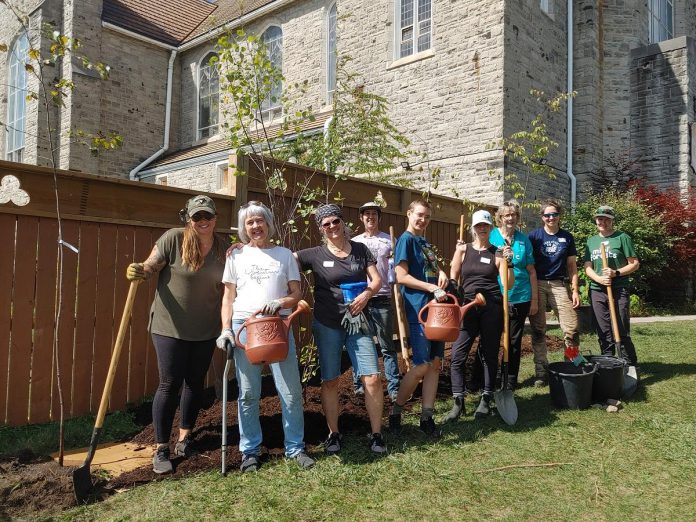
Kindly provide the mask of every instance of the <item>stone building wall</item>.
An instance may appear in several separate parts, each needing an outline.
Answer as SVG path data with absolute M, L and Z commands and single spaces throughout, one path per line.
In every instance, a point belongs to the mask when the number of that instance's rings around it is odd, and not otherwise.
M 631 97 L 631 127 L 632 145 L 639 152 L 637 156 L 641 178 L 663 189 L 684 189 L 695 184 L 694 170 L 690 165 L 690 124 L 694 119 L 693 97 L 696 92 L 696 86 L 692 83 L 696 77 L 696 44 L 691 37 L 682 37 L 632 50 Z

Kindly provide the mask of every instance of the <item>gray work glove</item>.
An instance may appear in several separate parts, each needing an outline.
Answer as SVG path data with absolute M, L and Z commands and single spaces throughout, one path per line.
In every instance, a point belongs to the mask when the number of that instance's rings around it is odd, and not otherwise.
M 222 330 L 220 335 L 216 341 L 216 346 L 223 351 L 227 351 L 228 342 L 231 348 L 233 348 L 236 346 L 234 333 L 231 328 L 226 328 Z
M 440 288 L 437 288 L 433 293 L 433 294 L 435 298 L 438 302 L 445 298 L 447 293 L 444 289 Z
M 281 308 L 281 304 L 279 300 L 274 300 L 265 304 L 261 310 L 261 313 L 265 315 L 276 315 Z
M 350 311 L 347 309 L 341 322 L 342 327 L 344 328 L 349 335 L 354 335 L 362 333 L 366 335 L 369 334 L 369 325 L 366 317 L 362 311 L 357 315 L 352 315 Z
M 144 263 L 131 263 L 127 268 L 126 274 L 126 278 L 130 281 L 139 280 L 146 280 L 146 274 L 144 270 Z

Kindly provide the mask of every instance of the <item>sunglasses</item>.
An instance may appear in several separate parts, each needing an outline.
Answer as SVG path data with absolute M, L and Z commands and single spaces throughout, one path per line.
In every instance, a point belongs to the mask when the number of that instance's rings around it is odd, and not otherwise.
M 194 222 L 198 222 L 202 220 L 205 220 L 210 221 L 215 218 L 215 215 L 208 212 L 202 211 L 201 211 L 191 216 L 191 220 Z
M 336 218 L 331 221 L 322 223 L 321 226 L 322 228 L 327 229 L 332 226 L 335 226 L 342 222 L 340 218 Z
M 544 212 L 543 217 L 548 218 L 552 218 L 557 217 L 561 214 L 557 212 L 552 212 L 550 213 L 545 213 Z

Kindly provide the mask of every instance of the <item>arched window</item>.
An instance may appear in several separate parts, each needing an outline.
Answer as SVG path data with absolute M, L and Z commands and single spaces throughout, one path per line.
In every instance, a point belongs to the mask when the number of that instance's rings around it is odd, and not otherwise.
M 275 69 L 282 72 L 282 56 L 283 38 L 282 29 L 277 26 L 271 26 L 263 33 L 261 38 L 268 54 L 269 58 Z M 278 80 L 271 88 L 269 95 L 263 100 L 261 108 L 261 115 L 264 120 L 269 121 L 275 117 L 280 115 L 282 111 L 282 104 L 281 100 L 282 92 L 282 81 Z
M 333 95 L 336 88 L 337 58 L 337 42 L 336 38 L 337 32 L 337 7 L 335 3 L 328 12 L 327 29 L 327 90 L 329 103 L 332 103 L 333 99 Z
M 16 41 L 12 47 L 9 58 L 7 115 L 6 134 L 6 159 L 9 161 L 22 162 L 25 144 L 25 124 L 27 81 L 27 72 L 25 68 L 29 46 L 27 34 L 23 33 Z
M 219 76 L 217 66 L 210 64 L 210 59 L 216 56 L 215 53 L 208 53 L 201 62 L 199 69 L 198 80 L 198 139 L 202 139 L 207 138 L 216 134 L 218 130 L 219 108 Z

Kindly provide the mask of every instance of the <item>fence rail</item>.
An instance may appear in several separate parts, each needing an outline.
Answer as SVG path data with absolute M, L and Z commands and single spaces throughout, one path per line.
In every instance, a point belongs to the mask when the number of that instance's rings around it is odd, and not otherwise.
M 58 358 L 53 355 L 55 321 L 58 304 L 58 224 L 55 211 L 54 176 L 50 169 L 0 161 L 0 182 L 14 176 L 31 199 L 26 206 L 17 206 L 12 199 L 0 205 L 0 352 L 0 424 L 18 425 L 56 420 L 59 410 L 56 368 L 60 371 L 66 417 L 71 417 L 97 411 L 128 288 L 124 273 L 129 262 L 145 259 L 157 238 L 167 229 L 179 225 L 178 212 L 193 191 L 63 171 L 57 174 L 63 240 L 78 249 L 77 254 L 63 245 L 63 286 L 57 333 Z M 155 353 L 147 331 L 148 313 L 156 287 L 156 279 L 140 284 L 108 407 L 115 411 L 154 392 L 159 381 Z M 393 225 L 399 234 L 406 228 L 405 209 L 418 192 L 352 178 L 335 182 L 334 191 L 345 196 L 343 203 L 346 219 L 359 223 L 358 207 L 380 190 L 388 205 L 383 214 L 383 229 Z M 238 206 L 251 199 L 269 200 L 262 171 L 254 158 L 244 157 L 239 160 L 247 175 L 236 179 L 229 195 L 209 194 L 216 202 L 222 232 L 235 224 Z M 464 210 L 461 201 L 433 195 L 434 217 L 427 234 L 446 260 L 451 256 L 456 241 L 459 216 Z M 307 180 L 307 168 L 285 163 L 282 168 L 290 184 Z M 212 386 L 223 365 L 222 353 L 216 353 L 206 383 Z M 311 183 L 325 185 L 331 177 L 312 171 Z M 301 247 L 317 244 L 317 230 L 313 226 Z M 304 316 L 299 324 L 308 329 L 310 319 Z M 307 333 L 302 333 L 300 342 L 307 342 Z

